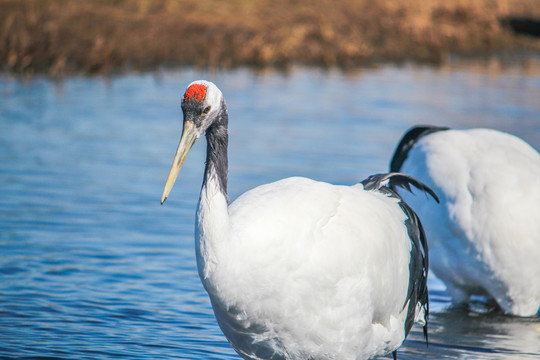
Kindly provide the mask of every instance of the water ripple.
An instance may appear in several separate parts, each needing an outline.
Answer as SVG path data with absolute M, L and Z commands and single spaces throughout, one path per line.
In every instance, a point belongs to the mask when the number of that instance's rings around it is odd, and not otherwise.
M 220 332 L 206 294 L 198 278 L 193 245 L 194 212 L 201 183 L 205 148 L 202 142 L 195 145 L 166 207 L 159 206 L 160 195 L 180 131 L 179 101 L 182 88 L 196 78 L 206 77 L 218 83 L 227 97 L 230 114 L 230 195 L 232 199 L 249 188 L 288 176 L 300 175 L 348 185 L 374 172 L 384 171 L 398 138 L 405 129 L 414 123 L 432 123 L 438 125 L 495 127 L 522 136 L 534 146 L 540 148 L 540 77 L 510 73 L 493 76 L 460 70 L 447 72 L 420 68 L 382 68 L 351 77 L 335 72 L 300 69 L 288 75 L 276 74 L 256 75 L 244 70 L 213 74 L 191 71 L 121 76 L 109 79 L 75 77 L 58 84 L 44 78 L 20 80 L 0 75 L 0 250 L 0 358 L 5 359 L 106 359 L 122 357 L 132 359 L 239 359 Z M 432 313 L 430 346 L 426 349 L 420 329 L 415 328 L 399 353 L 400 359 L 534 359 L 540 355 L 540 324 L 537 319 L 520 319 L 494 314 L 474 315 L 447 308 L 450 300 L 442 284 L 434 277 L 429 279 Z

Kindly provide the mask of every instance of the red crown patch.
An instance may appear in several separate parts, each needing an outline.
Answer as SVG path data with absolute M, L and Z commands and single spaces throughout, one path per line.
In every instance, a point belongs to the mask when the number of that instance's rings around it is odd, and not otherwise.
M 201 103 L 204 99 L 206 94 L 206 90 L 207 90 L 206 86 L 201 84 L 193 84 L 185 91 L 184 101 L 191 100 L 189 99 L 194 99 L 199 103 Z

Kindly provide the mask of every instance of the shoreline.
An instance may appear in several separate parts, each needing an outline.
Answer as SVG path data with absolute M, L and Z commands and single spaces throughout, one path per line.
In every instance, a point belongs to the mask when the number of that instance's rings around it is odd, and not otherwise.
M 0 0 L 0 71 L 18 74 L 46 74 L 52 77 L 79 74 L 109 74 L 130 71 L 150 71 L 162 68 L 234 69 L 247 67 L 256 70 L 272 69 L 286 72 L 289 67 L 301 66 L 344 70 L 368 68 L 382 64 L 399 66 L 405 64 L 445 66 L 454 59 L 498 59 L 502 64 L 517 55 L 527 53 L 534 59 L 540 58 L 540 38 L 534 33 L 540 25 L 540 4 L 535 0 L 478 0 L 471 4 L 458 0 L 435 0 L 425 3 L 421 0 L 384 0 L 374 3 L 367 0 L 343 0 L 337 3 L 327 0 L 305 2 L 286 0 L 232 1 L 205 0 L 197 2 L 181 0 L 95 0 L 90 3 L 65 0 Z
M 278 74 L 284 76 L 289 76 L 301 72 L 312 72 L 325 76 L 340 75 L 349 78 L 360 77 L 367 72 L 385 71 L 386 69 L 423 70 L 428 70 L 436 72 L 454 72 L 458 71 L 490 75 L 494 77 L 507 74 L 525 74 L 529 76 L 535 76 L 540 74 L 540 54 L 521 58 L 517 61 L 507 61 L 498 56 L 457 57 L 439 64 L 409 61 L 393 62 L 377 62 L 373 64 L 344 68 L 334 66 L 330 67 L 323 67 L 314 65 L 296 64 L 290 64 L 285 67 L 268 66 L 264 67 L 245 66 L 241 65 L 227 68 L 215 68 L 179 65 L 164 66 L 158 65 L 144 69 L 117 68 L 101 72 L 91 72 L 75 71 L 52 74 L 44 71 L 40 72 L 29 71 L 25 72 L 19 72 L 0 70 L 0 77 L 23 81 L 41 78 L 61 83 L 66 80 L 81 77 L 87 77 L 107 81 L 132 75 L 147 75 L 159 77 L 184 72 L 192 72 L 196 74 L 215 75 L 233 72 L 245 72 L 252 76 L 263 77 L 267 75 Z
M 215 76 L 219 77 L 227 73 L 242 73 L 252 77 L 262 78 L 277 75 L 285 77 L 308 73 L 323 77 L 337 76 L 353 80 L 374 72 L 398 70 L 417 72 L 454 73 L 458 72 L 483 75 L 494 78 L 511 75 L 522 76 L 540 76 L 540 56 L 517 62 L 502 62 L 499 58 L 493 57 L 489 59 L 468 58 L 436 65 L 432 64 L 411 62 L 391 63 L 379 63 L 368 66 L 362 66 L 346 69 L 335 67 L 308 66 L 301 64 L 292 64 L 284 68 L 269 67 L 259 68 L 241 66 L 230 68 L 202 68 L 191 66 L 157 66 L 143 70 L 123 69 L 116 69 L 106 72 L 95 72 L 91 73 L 77 72 L 64 73 L 53 75 L 46 72 L 26 72 L 0 71 L 0 78 L 10 81 L 29 81 L 40 79 L 60 84 L 72 79 L 83 78 L 104 81 L 112 81 L 132 76 L 149 76 L 158 79 L 168 76 L 190 72 L 197 76 L 210 77 Z

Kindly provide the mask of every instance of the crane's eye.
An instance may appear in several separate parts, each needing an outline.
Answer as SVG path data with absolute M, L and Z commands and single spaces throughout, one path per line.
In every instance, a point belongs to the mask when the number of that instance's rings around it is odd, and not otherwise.
M 206 114 L 210 112 L 211 108 L 211 106 L 206 106 L 208 107 L 204 108 L 203 113 Z

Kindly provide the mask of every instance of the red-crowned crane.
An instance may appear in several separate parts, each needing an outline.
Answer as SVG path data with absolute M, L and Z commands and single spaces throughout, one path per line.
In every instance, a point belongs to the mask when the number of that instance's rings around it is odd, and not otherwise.
M 513 135 L 490 129 L 453 130 L 446 128 L 430 126 L 417 126 L 407 132 L 397 147 L 391 163 L 391 171 L 401 171 L 415 177 L 429 186 L 441 197 L 441 205 L 433 206 L 421 199 L 402 194 L 405 199 L 418 213 L 424 225 L 429 239 L 431 269 L 445 284 L 455 304 L 467 304 L 473 294 L 495 300 L 504 312 L 519 316 L 532 316 L 538 313 L 540 305 L 540 154 L 524 141 Z
M 260 186 L 245 193 L 229 205 L 227 193 L 228 157 L 228 113 L 222 92 L 211 82 L 197 80 L 188 86 L 182 101 L 183 130 L 178 149 L 163 192 L 162 203 L 167 198 L 187 154 L 197 139 L 206 133 L 207 145 L 206 167 L 197 211 L 195 232 L 196 256 L 200 278 L 210 298 L 219 326 L 234 349 L 245 359 L 369 359 L 393 352 L 403 343 L 416 317 L 427 326 L 428 297 L 427 286 L 428 257 L 424 232 L 417 216 L 388 185 L 400 185 L 409 189 L 411 184 L 435 197 L 432 191 L 412 178 L 401 174 L 387 174 L 375 175 L 354 186 L 339 186 L 299 177 L 295 177 Z

